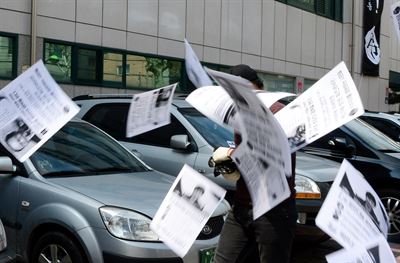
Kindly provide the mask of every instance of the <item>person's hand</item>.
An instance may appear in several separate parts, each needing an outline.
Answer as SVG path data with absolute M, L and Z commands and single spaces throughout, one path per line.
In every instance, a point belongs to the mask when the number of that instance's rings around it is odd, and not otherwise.
M 224 161 L 230 160 L 230 154 L 231 154 L 233 150 L 232 148 L 224 147 L 218 147 L 214 152 L 212 156 L 213 159 L 215 163 L 220 163 Z

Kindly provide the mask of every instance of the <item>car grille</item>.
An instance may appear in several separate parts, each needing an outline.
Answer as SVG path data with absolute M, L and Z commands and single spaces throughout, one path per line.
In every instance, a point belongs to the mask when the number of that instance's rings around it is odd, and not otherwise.
M 223 223 L 224 225 L 224 220 L 223 216 L 216 216 L 218 217 L 214 217 L 210 218 L 203 228 L 199 235 L 198 234 L 197 240 L 205 240 L 213 238 L 219 235 L 222 229 Z

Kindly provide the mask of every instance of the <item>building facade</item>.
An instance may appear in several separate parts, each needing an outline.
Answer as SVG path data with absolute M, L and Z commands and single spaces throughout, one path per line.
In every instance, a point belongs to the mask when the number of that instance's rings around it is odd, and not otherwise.
M 400 47 L 390 14 L 390 6 L 395 0 L 385 0 L 382 14 L 380 36 L 381 61 L 378 78 L 361 75 L 361 65 L 363 50 L 363 0 L 162 0 L 1 0 L 0 5 L 0 89 L 35 61 L 42 59 L 55 79 L 71 97 L 91 93 L 136 93 L 180 81 L 178 92 L 187 93 L 193 88 L 186 76 L 184 66 L 184 38 L 188 39 L 199 58 L 207 67 L 223 71 L 236 64 L 247 63 L 259 72 L 268 90 L 301 93 L 341 61 L 345 62 L 354 79 L 366 109 L 384 111 L 398 111 L 399 104 L 387 104 L 387 91 L 396 81 L 400 67 Z M 376 5 L 384 2 L 373 0 Z

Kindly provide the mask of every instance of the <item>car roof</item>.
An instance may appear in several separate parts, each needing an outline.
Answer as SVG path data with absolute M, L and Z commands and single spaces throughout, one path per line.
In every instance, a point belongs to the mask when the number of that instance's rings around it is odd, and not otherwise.
M 134 94 L 89 94 L 85 95 L 80 95 L 73 98 L 71 99 L 74 101 L 95 100 L 101 100 L 110 101 L 108 100 L 117 101 L 122 101 L 131 102 L 131 100 Z M 175 94 L 172 104 L 179 108 L 184 108 L 193 107 L 184 99 L 188 96 L 185 94 Z
M 386 119 L 391 120 L 400 124 L 400 114 L 393 113 L 375 112 L 365 112 L 361 117 L 365 116 L 366 117 L 373 117 L 382 118 Z

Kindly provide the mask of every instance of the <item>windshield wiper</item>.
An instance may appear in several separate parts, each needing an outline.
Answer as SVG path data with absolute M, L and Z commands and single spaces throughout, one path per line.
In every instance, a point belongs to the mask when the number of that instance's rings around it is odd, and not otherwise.
M 47 178 L 48 177 L 67 177 L 75 175 L 83 175 L 86 173 L 82 171 L 72 170 L 70 171 L 60 171 L 50 172 L 42 174 L 42 176 Z
M 139 170 L 130 168 L 124 167 L 109 167 L 105 168 L 93 170 L 89 170 L 88 173 L 89 174 L 99 174 L 116 173 L 124 173 L 139 172 L 137 171 Z

